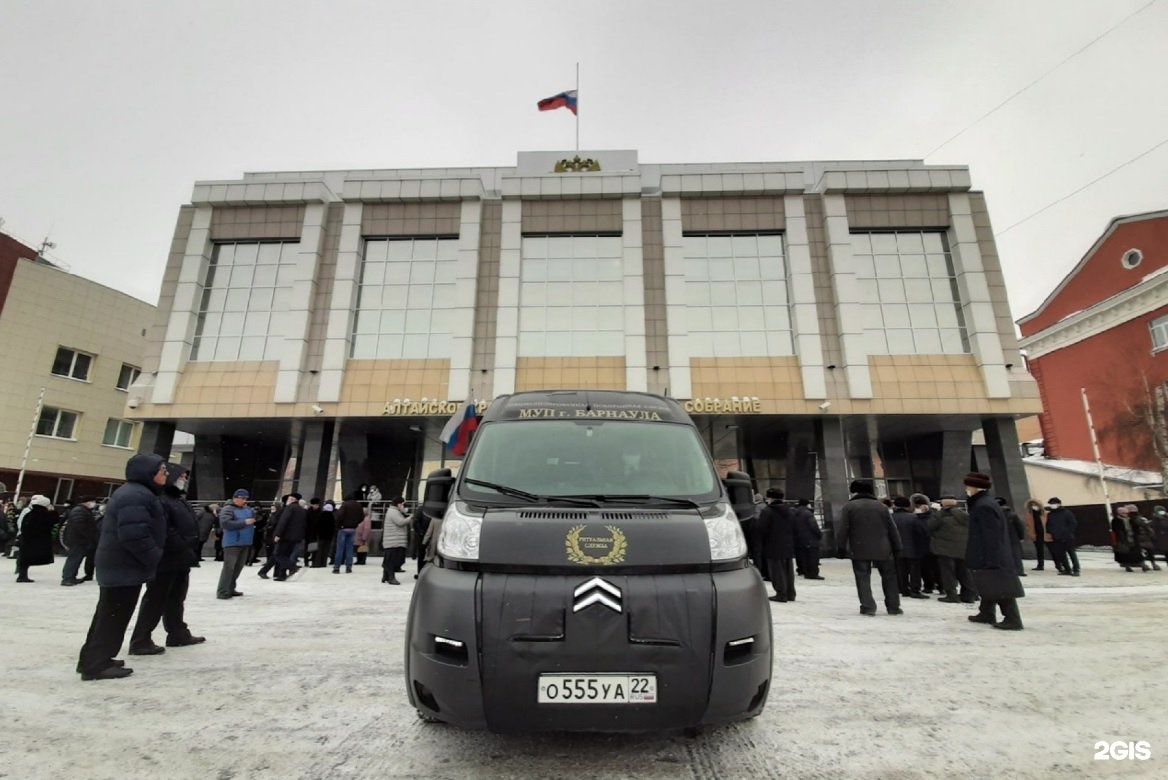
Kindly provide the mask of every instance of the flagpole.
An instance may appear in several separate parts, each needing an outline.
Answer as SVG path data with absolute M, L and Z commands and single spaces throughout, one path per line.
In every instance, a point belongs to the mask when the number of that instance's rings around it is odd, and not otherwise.
M 579 103 L 578 99 L 579 87 L 579 61 L 576 64 L 576 89 L 577 105 L 575 118 L 576 120 L 576 152 L 579 152 Z

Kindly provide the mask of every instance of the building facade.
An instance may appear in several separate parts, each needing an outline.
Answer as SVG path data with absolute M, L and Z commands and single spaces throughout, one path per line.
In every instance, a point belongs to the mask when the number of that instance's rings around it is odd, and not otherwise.
M 1045 457 L 1094 462 L 1095 456 L 1083 398 L 1085 394 L 1104 465 L 1153 474 L 1136 480 L 1146 487 L 1161 486 L 1168 457 L 1168 439 L 1154 442 L 1157 427 L 1163 435 L 1163 410 L 1157 414 L 1156 388 L 1163 393 L 1168 381 L 1168 210 L 1115 218 L 1075 267 L 1036 310 L 1018 320 L 1029 368 L 1039 385 L 1045 411 L 1040 417 Z
M 0 233 L 0 363 L 4 366 L 0 395 L 0 480 L 8 497 L 20 483 L 21 498 L 40 492 L 60 505 L 81 494 L 107 495 L 124 481 L 125 462 L 138 448 L 141 425 L 128 418 L 128 389 L 140 371 L 147 330 L 155 316 L 155 306 L 67 272 L 39 257 L 37 251 Z
M 983 195 L 972 190 L 968 169 L 907 161 L 642 165 L 635 151 L 522 152 L 514 167 L 255 173 L 235 181 L 198 182 L 179 215 L 142 379 L 130 394 L 146 430 L 142 448 L 166 452 L 175 429 L 195 434 L 194 475 L 200 498 L 219 498 L 241 483 L 268 495 L 295 486 L 305 495 L 328 493 L 339 469 L 342 491 L 373 482 L 385 493 L 416 494 L 420 477 L 445 460 L 436 436 L 468 394 L 483 404 L 499 394 L 535 388 L 608 388 L 648 391 L 683 399 L 720 463 L 749 471 L 763 488 L 782 485 L 791 497 L 820 495 L 830 513 L 846 499 L 849 480 L 862 476 L 880 479 L 889 492 L 954 492 L 971 466 L 971 432 L 985 429 L 990 469 L 1004 495 L 1027 495 L 1014 420 L 1040 411 L 1037 390 L 1021 362 Z

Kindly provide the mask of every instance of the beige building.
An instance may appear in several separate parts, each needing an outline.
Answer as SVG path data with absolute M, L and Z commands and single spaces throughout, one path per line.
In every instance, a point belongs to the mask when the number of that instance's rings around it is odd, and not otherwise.
M 0 234 L 0 363 L 4 366 L 0 397 L 0 477 L 9 492 L 15 491 L 22 464 L 26 467 L 20 495 L 45 494 L 59 504 L 82 494 L 106 495 L 124 480 L 124 463 L 137 449 L 141 425 L 128 419 L 128 389 L 139 373 L 148 325 L 153 321 L 156 307 L 38 260 L 36 251 Z
M 645 164 L 633 150 L 571 153 L 525 152 L 509 167 L 251 173 L 238 180 L 195 183 L 190 204 L 181 207 L 141 381 L 130 393 L 138 418 L 147 421 L 144 447 L 167 453 L 175 429 L 195 434 L 195 480 L 199 498 L 220 498 L 239 484 L 258 489 L 265 498 L 293 485 L 306 494 L 328 494 L 339 465 L 345 489 L 374 482 L 384 494 L 416 491 L 419 477 L 444 460 L 436 435 L 460 401 L 537 388 L 610 388 L 656 392 L 684 400 L 720 463 L 744 467 L 763 487 L 784 486 L 791 497 L 818 495 L 838 508 L 853 477 L 874 477 L 890 492 L 954 492 L 972 465 L 993 472 L 998 491 L 1023 500 L 1027 494 L 1014 420 L 1040 411 L 1037 390 L 1019 355 L 984 196 L 973 189 L 968 169 L 902 161 Z M 972 463 L 971 433 L 986 431 L 988 463 Z

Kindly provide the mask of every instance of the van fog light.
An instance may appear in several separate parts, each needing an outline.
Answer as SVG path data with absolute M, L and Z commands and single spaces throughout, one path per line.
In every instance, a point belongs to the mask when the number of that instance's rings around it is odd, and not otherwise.
M 755 643 L 755 637 L 751 636 L 728 641 L 724 649 L 724 665 L 731 665 L 742 663 L 750 659 L 753 651 L 753 646 Z
M 433 635 L 433 654 L 445 662 L 461 666 L 466 666 L 468 662 L 468 650 L 464 642 L 439 635 Z

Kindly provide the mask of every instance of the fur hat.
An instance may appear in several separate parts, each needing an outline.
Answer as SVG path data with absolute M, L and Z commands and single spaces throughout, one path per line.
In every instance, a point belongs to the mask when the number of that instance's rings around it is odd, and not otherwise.
M 893 506 L 898 508 L 908 509 L 911 505 L 909 498 L 902 496 L 897 496 L 893 498 Z
M 50 508 L 52 504 L 51 500 L 47 497 L 40 494 L 35 494 L 30 500 L 30 506 L 40 506 L 46 508 Z
M 849 490 L 852 494 L 864 493 L 865 494 L 874 494 L 873 482 L 866 480 L 855 480 L 850 483 Z
M 991 486 L 992 482 L 989 475 L 979 472 L 970 472 L 963 478 L 963 485 L 981 490 L 988 490 Z
M 784 494 L 782 490 L 773 487 L 767 489 L 765 495 L 767 499 L 776 499 L 780 500 L 784 498 Z
M 910 501 L 915 506 L 926 506 L 930 504 L 930 500 L 928 496 L 921 493 L 913 493 L 910 497 Z

